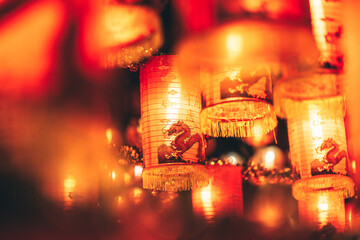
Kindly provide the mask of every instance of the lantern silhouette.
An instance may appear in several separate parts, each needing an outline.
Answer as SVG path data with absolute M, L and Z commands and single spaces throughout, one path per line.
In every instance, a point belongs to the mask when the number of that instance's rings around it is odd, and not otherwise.
M 85 42 L 86 46 L 93 55 L 100 56 L 100 65 L 105 68 L 122 67 L 128 67 L 135 63 L 139 63 L 143 59 L 152 55 L 163 44 L 163 35 L 160 17 L 155 10 L 147 6 L 131 4 L 117 3 L 114 1 L 108 1 L 105 5 L 101 5 L 90 17 L 95 19 L 93 25 L 91 28 L 84 30 L 87 32 Z
M 345 99 L 342 92 L 341 81 L 341 76 L 335 72 L 323 70 L 306 77 L 302 77 L 288 81 L 281 81 L 276 84 L 274 91 L 274 99 L 275 109 L 279 117 L 287 117 L 290 154 L 294 175 L 296 179 L 302 178 L 294 183 L 293 188 L 293 196 L 300 201 L 307 201 L 320 195 L 312 196 L 317 192 L 321 192 L 321 194 L 334 194 L 325 191 L 331 189 L 338 190 L 337 196 L 342 196 L 342 201 L 354 195 L 354 183 L 348 176 L 349 161 L 348 157 L 344 123 L 345 109 Z M 339 207 L 334 205 L 329 211 L 337 211 Z M 337 219 L 342 229 L 344 225 L 341 216 L 341 220 Z M 306 216 L 305 218 L 316 218 L 313 216 Z M 311 204 L 315 204 L 315 200 L 311 200 Z M 308 209 L 303 211 L 308 212 L 313 210 Z M 299 202 L 299 207 L 304 205 Z
M 343 28 L 342 19 L 342 1 L 311 0 L 309 0 L 312 24 L 313 34 L 320 52 L 320 60 L 321 64 L 328 65 L 335 67 L 342 68 L 343 62 L 343 53 L 341 47 L 341 41 Z
M 308 178 L 316 175 L 331 174 L 336 174 L 347 175 L 348 157 L 344 123 L 345 109 L 345 99 L 342 93 L 341 82 L 341 77 L 336 73 L 327 71 L 323 71 L 312 75 L 308 77 L 299 78 L 288 81 L 277 82 L 274 95 L 275 109 L 279 116 L 287 118 L 289 139 L 290 155 L 295 173 L 301 178 Z
M 207 185 L 208 181 L 206 169 L 202 166 L 195 163 L 203 163 L 205 159 L 205 141 L 200 130 L 200 122 L 199 115 L 201 107 L 200 104 L 200 92 L 196 82 L 186 81 L 179 78 L 175 62 L 177 56 L 165 55 L 152 57 L 145 65 L 141 71 L 140 75 L 142 130 L 143 156 L 146 167 L 143 172 L 143 187 L 152 189 L 172 191 L 185 190 L 189 190 L 195 186 L 202 186 Z
M 286 75 L 291 75 L 294 67 L 289 68 L 290 64 L 296 68 L 306 68 L 312 60 L 310 56 L 315 52 L 310 32 L 301 28 L 295 28 L 281 24 L 246 20 L 227 24 L 193 36 L 181 42 L 178 49 L 179 53 L 179 71 L 182 77 L 201 82 L 203 109 L 201 113 L 201 128 L 203 133 L 215 137 L 258 137 L 266 134 L 274 129 L 277 125 L 277 119 L 272 107 L 272 81 Z M 271 41 L 264 41 L 264 39 L 271 39 Z
M 317 177 L 308 179 L 302 179 L 296 182 L 293 187 L 293 195 L 298 200 L 299 216 L 300 222 L 310 228 L 319 228 L 319 229 L 328 224 L 332 224 L 338 231 L 344 231 L 345 227 L 345 201 L 344 199 L 354 194 L 353 182 L 350 178 L 343 176 L 333 176 L 326 177 L 318 176 Z M 347 191 L 351 188 L 347 186 L 352 186 L 351 190 Z
M 215 220 L 231 216 L 236 216 L 241 217 L 243 214 L 243 199 L 242 182 L 241 167 L 237 166 L 223 165 L 224 166 L 216 165 L 206 165 L 209 175 L 209 185 L 203 188 L 193 189 L 192 194 L 193 210 L 195 215 L 200 218 L 204 218 L 205 222 L 211 223 L 215 222 Z
M 344 24 L 344 41 L 343 40 L 345 55 L 347 60 L 346 63 L 346 71 L 344 71 L 346 85 L 348 89 L 347 114 L 348 112 L 347 133 L 349 149 L 350 154 L 353 158 L 351 164 L 351 176 L 355 182 L 357 189 L 360 189 L 360 148 L 357 146 L 360 146 L 360 107 L 359 109 L 360 96 L 359 92 L 360 86 L 360 81 L 358 81 L 359 71 L 357 60 L 360 55 L 360 48 L 359 44 L 360 38 L 360 34 L 357 30 L 358 22 L 353 19 L 358 19 L 360 6 L 358 2 L 344 1 L 344 10 L 343 14 Z M 356 191 L 357 197 L 360 197 L 360 191 Z

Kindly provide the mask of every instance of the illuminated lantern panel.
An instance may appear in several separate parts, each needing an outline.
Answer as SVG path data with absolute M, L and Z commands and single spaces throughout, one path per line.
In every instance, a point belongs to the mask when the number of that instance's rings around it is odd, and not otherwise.
M 344 199 L 354 196 L 354 182 L 348 176 L 349 161 L 348 157 L 344 123 L 345 109 L 345 100 L 342 92 L 340 75 L 335 72 L 325 70 L 305 77 L 284 81 L 279 81 L 274 90 L 274 99 L 275 109 L 278 115 L 288 119 L 288 128 L 290 155 L 295 176 L 298 180 L 293 184 L 293 195 L 299 202 L 299 210 L 300 218 L 306 223 L 320 227 L 330 223 L 340 230 L 344 230 L 345 220 Z
M 351 165 L 351 174 L 358 190 L 360 188 L 360 123 L 360 107 L 359 109 L 360 96 L 359 92 L 360 86 L 360 81 L 358 81 L 359 71 L 357 60 L 360 55 L 360 48 L 359 44 L 360 38 L 360 32 L 357 31 L 358 21 L 353 21 L 359 17 L 359 2 L 343 1 L 344 9 L 342 15 L 344 22 L 344 38 L 343 45 L 344 43 L 344 53 L 346 57 L 346 71 L 344 71 L 345 75 L 346 85 L 348 89 L 347 110 L 348 117 L 347 132 L 348 142 L 350 154 L 353 157 Z M 358 198 L 360 194 L 360 191 L 357 191 Z
M 317 114 L 313 114 L 310 119 L 304 120 L 288 120 L 288 128 L 290 152 L 290 156 L 294 163 L 293 167 L 295 172 L 300 174 L 301 179 L 302 178 L 310 177 L 316 175 L 330 173 L 336 173 L 346 175 L 347 171 L 346 166 L 348 157 L 344 123 L 343 117 L 323 119 Z
M 325 190 L 312 192 L 307 193 L 306 199 L 298 201 L 299 217 L 300 223 L 310 228 L 317 228 L 321 229 L 324 225 L 331 224 L 339 231 L 344 231 L 345 225 L 345 206 L 343 194 L 342 190 Z
M 209 186 L 202 188 L 197 188 L 192 190 L 192 197 L 193 209 L 196 216 L 200 218 L 204 218 L 205 221 L 209 223 L 213 223 L 217 220 L 225 217 L 234 216 L 242 217 L 243 213 L 243 198 L 242 185 L 241 168 L 237 166 L 231 166 L 207 165 L 209 176 Z
M 175 64 L 176 56 L 164 55 L 151 58 L 145 65 L 140 74 L 142 131 L 143 153 L 144 162 L 146 167 L 143 172 L 143 187 L 145 188 L 170 191 L 189 190 L 194 186 L 205 186 L 208 182 L 206 170 L 203 166 L 195 165 L 197 163 L 203 163 L 205 159 L 205 141 L 200 130 L 200 121 L 199 116 L 201 107 L 200 102 L 200 92 L 196 82 L 186 81 L 182 81 L 178 75 Z
M 288 127 L 290 154 L 294 172 L 297 178 L 308 178 L 316 175 L 331 174 L 336 174 L 347 175 L 348 171 L 349 163 L 344 123 L 345 109 L 345 100 L 342 93 L 340 76 L 332 72 L 320 72 L 307 77 L 279 82 L 275 88 L 274 96 L 275 110 L 280 117 L 286 117 L 288 120 Z
M 300 222 L 311 227 L 320 228 L 328 223 L 330 223 L 339 230 L 343 232 L 345 225 L 345 208 L 344 199 L 354 195 L 354 184 L 350 177 L 338 175 L 327 175 L 323 176 L 317 176 L 310 178 L 301 179 L 295 182 L 292 188 L 293 195 L 298 201 Z
M 276 116 L 270 104 L 272 91 L 272 82 L 270 68 L 267 66 L 252 67 L 245 66 L 236 68 L 227 68 L 200 72 L 203 97 L 203 103 L 205 107 L 201 113 L 201 128 L 204 133 L 216 137 L 244 137 L 261 136 L 274 129 L 277 124 Z
M 332 66 L 342 68 L 343 62 L 343 55 L 341 47 L 341 40 L 343 32 L 342 15 L 342 1 L 313 0 L 309 0 L 310 6 L 312 24 L 313 34 L 315 38 L 317 45 L 321 55 L 320 60 L 321 64 L 329 64 Z
M 276 116 L 272 109 L 272 85 L 273 79 L 292 74 L 288 67 L 292 65 L 291 69 L 306 68 L 312 63 L 315 49 L 310 31 L 300 28 L 296 28 L 280 24 L 255 21 L 244 21 L 221 25 L 217 28 L 191 36 L 180 43 L 178 48 L 179 56 L 179 72 L 182 77 L 201 82 L 202 100 L 203 109 L 201 113 L 201 129 L 205 134 L 215 137 L 260 137 L 272 131 L 277 125 Z

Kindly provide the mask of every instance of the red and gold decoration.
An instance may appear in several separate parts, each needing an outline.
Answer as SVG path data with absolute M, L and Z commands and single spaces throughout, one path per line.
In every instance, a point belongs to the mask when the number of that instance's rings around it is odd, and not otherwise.
M 214 137 L 259 137 L 272 131 L 277 125 L 276 115 L 272 108 L 272 82 L 282 76 L 292 74 L 290 70 L 285 65 L 290 64 L 299 68 L 303 68 L 313 62 L 311 56 L 315 52 L 310 32 L 302 28 L 294 28 L 281 24 L 247 20 L 239 22 L 233 22 L 193 36 L 183 41 L 178 49 L 180 55 L 179 62 L 180 75 L 201 82 L 201 86 L 203 101 L 203 109 L 201 113 L 201 128 L 204 133 Z M 264 41 L 264 39 L 271 39 L 271 41 Z
M 322 0 L 309 0 L 310 6 L 312 24 L 313 34 L 320 52 L 320 62 L 322 65 L 334 67 L 342 69 L 343 63 L 343 53 L 341 45 L 341 41 L 343 33 L 342 12 L 343 14 L 342 8 L 343 4 L 341 0 L 334 1 Z
M 337 231 L 344 231 L 345 227 L 345 201 L 344 199 L 354 195 L 353 181 L 350 178 L 343 176 L 330 175 L 326 177 L 319 176 L 309 179 L 302 179 L 297 181 L 293 187 L 293 195 L 298 200 L 299 216 L 300 222 L 310 228 L 316 228 L 320 229 L 329 224 L 333 225 Z M 353 186 L 351 188 L 347 186 Z
M 237 166 L 227 165 L 219 166 L 221 165 L 206 165 L 209 176 L 209 184 L 207 187 L 194 189 L 192 192 L 192 200 L 195 217 L 204 218 L 207 223 L 214 223 L 215 221 L 225 217 L 234 216 L 241 217 L 243 214 L 243 195 L 242 186 L 241 167 Z
M 275 104 L 275 109 L 280 117 L 287 118 L 289 139 L 290 153 L 292 163 L 294 171 L 301 178 L 308 178 L 316 175 L 329 174 L 336 174 L 347 175 L 348 157 L 344 123 L 345 109 L 345 98 L 342 92 L 341 85 L 341 76 L 335 73 L 327 71 L 323 71 L 307 77 L 280 82 L 275 88 L 274 100 Z
M 293 195 L 299 202 L 299 211 L 303 214 L 302 218 L 311 224 L 319 223 L 320 227 L 335 222 L 335 227 L 339 230 L 343 229 L 345 220 L 344 199 L 354 196 L 354 183 L 348 176 L 349 163 L 344 123 L 345 109 L 345 99 L 341 87 L 341 76 L 335 72 L 323 70 L 306 77 L 279 82 L 275 88 L 274 93 L 275 108 L 279 116 L 287 118 L 289 139 L 290 154 L 295 179 L 300 179 L 293 184 Z M 317 203 L 323 200 L 328 202 L 321 205 L 324 209 Z M 310 205 L 305 207 L 303 201 Z
M 205 163 L 205 140 L 200 130 L 200 122 L 199 115 L 201 107 L 200 102 L 200 92 L 196 82 L 186 81 L 179 78 L 176 65 L 176 56 L 170 55 L 163 55 L 151 58 L 143 67 L 140 74 L 142 131 L 143 155 L 145 166 L 143 173 L 143 188 L 170 191 L 190 190 L 193 186 L 207 186 L 208 180 L 206 169 L 202 166 L 195 163 Z
M 344 11 L 343 15 L 344 23 L 344 38 L 343 45 L 345 57 L 347 60 L 344 69 L 345 81 L 348 89 L 347 108 L 348 119 L 347 126 L 347 133 L 349 149 L 349 152 L 352 157 L 351 168 L 350 174 L 355 182 L 357 190 L 356 193 L 359 198 L 360 196 L 360 147 L 360 110 L 359 105 L 360 99 L 359 88 L 360 90 L 359 69 L 357 61 L 360 55 L 360 48 L 359 44 L 360 38 L 360 34 L 357 28 L 360 22 L 359 18 L 360 2 L 348 1 L 344 1 Z
M 201 72 L 201 79 L 204 108 L 201 113 L 201 129 L 206 134 L 215 137 L 244 137 L 261 136 L 274 129 L 277 124 L 276 116 L 271 106 L 272 80 L 270 69 L 266 66 L 260 66 L 255 68 L 243 66 L 236 68 L 211 69 Z
M 152 56 L 163 43 L 163 33 L 160 18 L 157 12 L 153 9 L 147 6 L 135 4 L 122 3 L 118 3 L 115 1 L 108 1 L 101 9 L 98 13 L 98 22 L 94 28 L 95 31 L 94 42 L 101 50 L 101 66 L 106 68 L 121 67 L 128 67 L 139 62 L 145 58 Z
M 282 151 L 278 147 L 274 146 L 270 146 L 265 148 L 260 149 L 255 153 L 253 157 L 249 159 L 247 168 L 244 172 L 244 179 L 255 185 L 276 184 L 281 184 L 288 185 L 293 183 L 293 175 L 291 169 L 285 165 L 285 157 Z

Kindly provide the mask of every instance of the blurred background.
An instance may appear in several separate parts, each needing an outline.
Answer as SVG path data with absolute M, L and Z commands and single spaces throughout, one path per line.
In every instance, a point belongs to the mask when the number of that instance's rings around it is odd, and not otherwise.
M 357 239 L 359 235 L 359 205 L 354 198 L 346 201 L 346 217 L 348 232 L 339 234 L 330 226 L 319 231 L 314 231 L 299 223 L 298 204 L 291 194 L 291 176 L 286 121 L 280 119 L 276 130 L 260 138 L 217 138 L 207 137 L 206 159 L 211 176 L 209 187 L 181 192 L 164 192 L 142 189 L 141 178 L 141 134 L 139 129 L 140 109 L 140 89 L 139 70 L 148 56 L 134 63 L 125 62 L 114 66 L 109 59 L 105 65 L 99 62 L 103 47 L 113 44 L 103 39 L 103 32 L 98 30 L 99 10 L 106 4 L 123 4 L 150 7 L 159 18 L 163 34 L 162 44 L 151 55 L 174 54 L 180 42 L 190 34 L 207 28 L 208 21 L 192 23 L 186 22 L 186 8 L 192 14 L 190 6 L 200 6 L 207 1 L 153 0 L 149 1 L 125 0 L 114 1 L 78 0 L 67 1 L 53 0 L 0 0 L 0 239 L 230 239 Z M 311 29 L 309 2 L 304 0 L 279 1 L 272 5 L 281 9 L 277 18 L 291 20 L 294 25 Z M 268 180 L 262 175 L 250 177 L 243 172 L 253 163 L 263 163 L 267 161 L 270 169 L 275 169 L 284 175 L 272 181 L 281 184 L 258 184 Z M 242 1 L 247 6 L 257 8 L 268 1 Z M 121 39 L 123 46 L 133 44 L 131 33 L 129 39 Z M 135 17 L 129 26 L 146 21 Z M 227 1 L 228 6 L 236 5 L 236 1 Z M 224 166 L 216 171 L 215 166 Z

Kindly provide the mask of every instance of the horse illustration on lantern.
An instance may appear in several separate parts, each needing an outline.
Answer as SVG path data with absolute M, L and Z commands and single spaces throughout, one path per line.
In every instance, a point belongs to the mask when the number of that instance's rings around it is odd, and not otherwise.
M 192 147 L 196 143 L 198 143 L 197 152 L 196 156 L 200 162 L 204 162 L 205 158 L 203 148 L 205 147 L 204 140 L 201 134 L 197 133 L 191 135 L 191 130 L 189 126 L 182 121 L 180 119 L 179 121 L 171 125 L 169 129 L 165 131 L 165 135 L 168 137 L 176 135 L 175 139 L 171 142 L 170 146 L 163 144 L 158 147 L 158 155 L 159 163 L 184 162 L 185 162 L 182 155 Z
M 334 166 L 338 164 L 341 160 L 345 158 L 345 162 L 347 159 L 347 152 L 344 150 L 340 150 L 339 145 L 333 138 L 329 138 L 325 140 L 324 140 L 320 147 L 318 149 L 321 151 L 328 150 L 325 155 L 323 159 L 323 161 L 315 160 L 311 163 L 312 167 L 312 175 L 316 175 L 316 173 L 321 173 L 325 170 L 326 171 L 333 172 Z

